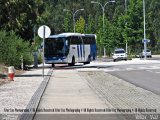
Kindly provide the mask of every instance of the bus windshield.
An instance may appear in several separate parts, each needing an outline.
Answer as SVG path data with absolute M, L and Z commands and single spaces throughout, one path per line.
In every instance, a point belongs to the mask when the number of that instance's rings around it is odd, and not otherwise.
M 124 53 L 126 52 L 123 50 L 117 50 L 116 49 L 115 54 L 119 54 Z
M 45 57 L 52 57 L 57 56 L 55 57 L 60 56 L 66 56 L 68 53 L 68 47 L 69 49 L 68 44 L 68 40 L 67 39 L 63 37 L 58 37 L 60 38 L 49 38 L 45 40 Z

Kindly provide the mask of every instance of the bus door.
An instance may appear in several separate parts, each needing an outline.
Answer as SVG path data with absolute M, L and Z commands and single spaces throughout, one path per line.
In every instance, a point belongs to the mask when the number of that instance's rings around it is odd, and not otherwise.
M 76 61 L 76 62 L 80 62 L 84 60 L 84 48 L 82 39 L 78 36 L 72 36 L 70 40 L 70 48 L 71 46 L 70 51 L 70 57 L 74 56 Z
M 83 40 L 80 36 L 79 38 L 80 44 L 77 46 L 79 46 L 80 56 L 80 62 L 86 61 L 85 60 L 85 47 L 83 41 Z

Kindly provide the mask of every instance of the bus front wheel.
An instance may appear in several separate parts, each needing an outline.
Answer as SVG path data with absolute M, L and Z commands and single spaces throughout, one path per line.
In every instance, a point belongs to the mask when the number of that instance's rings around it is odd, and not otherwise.
M 56 64 L 52 63 L 52 67 L 55 67 L 55 65 Z

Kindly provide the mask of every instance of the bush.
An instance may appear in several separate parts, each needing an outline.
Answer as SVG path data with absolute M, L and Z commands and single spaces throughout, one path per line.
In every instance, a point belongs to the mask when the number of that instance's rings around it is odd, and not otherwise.
M 13 31 L 11 32 L 0 31 L 0 62 L 1 62 L 9 66 L 15 66 L 15 68 L 19 68 L 21 64 L 22 57 L 23 55 L 23 60 L 24 64 L 31 64 L 33 61 L 33 56 L 31 54 L 31 50 L 29 46 L 30 45 L 29 42 L 24 41 L 23 39 L 16 35 Z
M 38 64 L 41 64 L 43 61 L 41 53 L 39 53 L 38 56 Z

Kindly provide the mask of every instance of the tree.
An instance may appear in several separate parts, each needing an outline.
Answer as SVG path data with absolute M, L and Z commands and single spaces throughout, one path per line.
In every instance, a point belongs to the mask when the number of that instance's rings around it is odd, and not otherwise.
M 29 1 L 31 0 L 25 1 L 27 0 L 5 0 L 7 1 L 2 1 L 1 5 L 0 18 L 1 23 L 0 25 L 0 29 L 5 29 L 7 31 L 11 31 L 11 30 L 15 31 L 17 35 L 19 35 L 23 38 L 27 40 L 31 40 L 33 37 L 33 27 L 41 21 L 37 21 L 42 17 L 40 17 L 44 8 L 42 7 L 43 3 L 43 1 L 41 0 Z
M 97 44 L 103 46 L 103 39 L 101 39 L 102 26 L 98 26 L 103 22 L 98 19 L 102 16 L 102 11 L 100 5 L 91 4 L 91 0 L 76 0 L 78 1 L 72 0 L 71 1 L 65 0 L 8 0 L 2 0 L 0 3 L 1 8 L 0 11 L 0 29 L 4 29 L 8 31 L 14 30 L 16 34 L 20 36 L 24 39 L 28 41 L 32 41 L 33 37 L 33 30 L 34 26 L 39 26 L 43 24 L 47 25 L 51 28 L 52 34 L 55 34 L 65 32 L 69 32 L 73 31 L 73 24 L 72 15 L 63 11 L 63 9 L 67 9 L 73 11 L 84 8 L 84 12 L 79 12 L 75 17 L 77 20 L 81 15 L 85 21 L 84 30 L 83 32 L 88 33 L 92 33 L 97 34 L 98 39 Z M 119 0 L 114 3 L 109 3 L 113 5 L 108 5 L 105 9 L 105 19 L 109 22 L 109 26 L 111 26 L 115 29 L 113 30 L 109 27 L 108 31 L 114 31 L 114 45 L 124 47 L 126 42 L 127 41 L 132 53 L 138 49 L 136 48 L 142 49 L 143 45 L 141 41 L 143 38 L 143 11 L 142 0 L 128 0 L 127 9 L 127 14 L 125 14 L 125 0 Z M 154 48 L 156 46 L 158 51 L 160 43 L 160 26 L 159 22 L 160 16 L 160 4 L 159 0 L 155 0 L 149 1 L 150 0 L 145 0 L 146 4 L 146 30 L 147 38 L 152 41 L 148 44 L 150 48 Z M 104 5 L 106 1 L 102 0 L 96 0 Z M 108 40 L 107 34 L 106 37 Z
M 98 49 L 98 53 L 101 57 L 103 55 L 103 51 L 104 43 L 103 45 L 104 41 L 104 38 L 103 29 L 102 25 L 103 27 L 102 16 L 99 17 L 99 18 L 97 32 L 96 30 L 97 36 L 97 45 Z
M 79 19 L 76 23 L 76 32 L 80 33 L 84 33 L 85 31 L 85 21 L 83 17 L 81 15 Z
M 86 24 L 86 33 L 91 34 L 96 32 L 92 30 L 94 30 L 94 23 L 93 19 L 91 15 L 89 15 L 88 22 L 88 24 Z
M 130 30 L 128 33 L 129 40 L 128 40 L 130 48 L 131 48 L 132 52 L 136 52 L 138 50 L 136 49 L 141 49 L 143 36 L 143 1 L 141 0 L 134 0 L 130 1 L 130 4 L 128 8 L 129 8 L 127 14 L 128 12 L 127 23 L 127 28 L 131 29 Z
M 71 18 L 71 14 L 67 13 L 65 16 L 64 21 L 64 28 L 65 32 L 69 32 L 73 31 L 73 25 L 70 24 L 73 24 L 73 20 L 69 18 Z
M 160 26 L 159 22 L 160 16 L 160 2 L 157 0 L 154 0 L 150 1 L 146 1 L 146 8 L 149 8 L 147 9 L 146 10 L 147 14 L 148 12 L 147 17 L 147 24 L 149 27 L 148 31 L 149 35 L 149 39 L 152 41 L 150 42 L 151 46 L 150 47 L 157 53 L 159 52 L 160 54 Z
M 107 53 L 110 57 L 111 52 L 113 51 L 114 45 L 114 39 L 115 41 L 114 34 L 114 27 L 112 23 L 111 25 L 111 21 L 110 23 L 106 18 L 105 24 L 106 22 L 105 26 L 104 39 L 104 43 L 103 43 L 107 51 Z
M 0 62 L 5 64 L 9 66 L 15 66 L 15 68 L 19 68 L 21 63 L 21 58 L 23 55 L 23 60 L 24 64 L 27 64 L 28 65 L 32 63 L 32 59 L 31 50 L 29 46 L 30 46 L 30 43 L 25 41 L 21 38 L 14 33 L 16 32 L 10 31 L 12 32 L 0 31 L 0 49 L 1 47 L 0 52 Z

